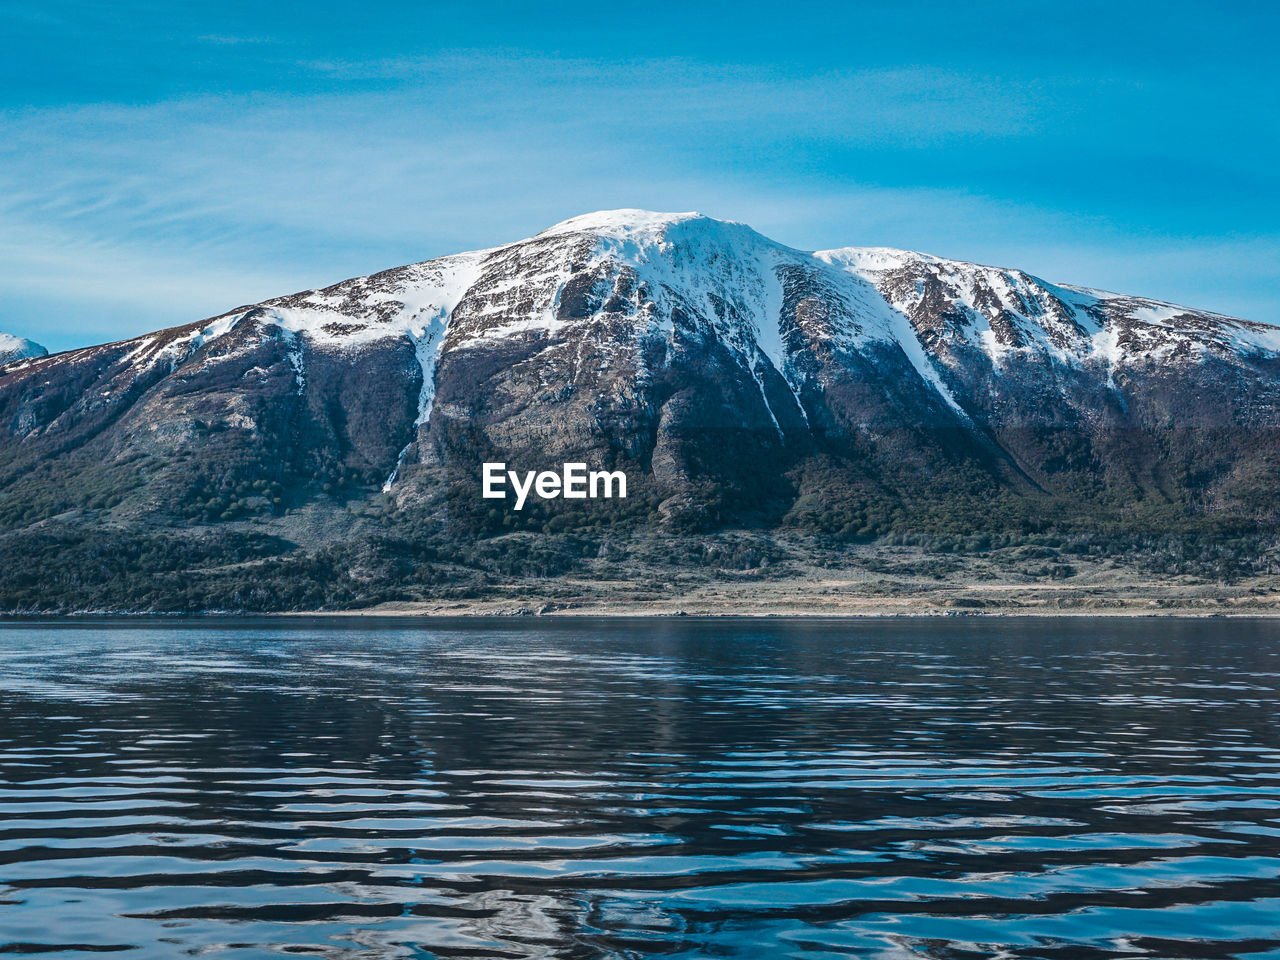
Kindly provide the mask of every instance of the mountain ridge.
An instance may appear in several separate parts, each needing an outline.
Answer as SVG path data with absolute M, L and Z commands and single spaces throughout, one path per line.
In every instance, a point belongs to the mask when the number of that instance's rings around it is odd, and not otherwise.
M 209 318 L 203 324 L 214 328 L 213 337 L 228 332 L 215 326 L 220 321 L 239 317 L 253 309 L 303 302 L 320 294 L 390 275 L 456 262 L 461 265 L 542 239 L 577 233 L 590 233 L 603 240 L 662 244 L 668 229 L 691 223 L 706 224 L 748 233 L 764 247 L 841 266 L 865 279 L 914 267 L 936 267 L 974 279 L 989 280 L 993 277 L 1017 277 L 1020 282 L 1034 284 L 1050 295 L 1066 294 L 1065 299 L 1088 298 L 1095 303 L 1073 302 L 1082 312 L 1101 304 L 1130 304 L 1151 314 L 1148 324 L 1161 325 L 1158 315 L 1206 317 L 1242 330 L 1241 346 L 1280 352 L 1280 327 L 1156 299 L 1096 289 L 1074 284 L 1049 282 L 1018 269 L 942 257 L 904 249 L 879 246 L 851 246 L 811 251 L 789 247 L 760 234 L 744 223 L 715 219 L 696 212 L 668 214 L 628 208 L 581 215 L 564 220 L 524 240 L 435 258 L 348 279 L 324 288 L 313 288 L 234 308 Z M 106 343 L 70 348 L 56 355 L 118 344 L 139 343 L 165 333 L 196 326 L 190 323 Z M 32 341 L 0 334 L 4 345 L 21 343 L 40 352 L 22 356 L 15 354 L 9 359 L 32 359 L 48 353 Z M 468 284 L 455 285 L 452 297 L 444 296 L 445 302 L 462 298 Z M 383 331 L 369 330 L 390 335 L 395 328 L 387 325 Z M 304 331 L 317 336 L 321 331 L 311 328 Z M 767 351 L 774 360 L 777 350 Z
M 377 577 L 343 579 L 352 596 L 428 590 L 474 576 L 503 537 L 529 532 L 607 554 L 630 536 L 713 537 L 732 529 L 852 544 L 893 536 L 1023 537 L 1104 529 L 1132 538 L 1172 529 L 1190 535 L 1272 537 L 1278 515 L 1272 494 L 1280 465 L 1280 328 L 1158 301 L 1044 281 L 1022 272 L 873 246 L 809 252 L 782 245 L 738 222 L 624 209 L 573 217 L 522 241 L 416 263 L 269 300 L 124 341 L 12 362 L 0 370 L 0 545 L 23 556 L 22 538 L 56 527 L 90 540 L 108 529 L 183 551 L 215 534 L 227 542 L 210 557 L 260 553 L 286 568 L 337 547 L 376 556 Z M 538 503 L 520 516 L 478 497 L 479 465 L 491 458 L 540 469 L 571 461 L 628 472 L 629 499 L 608 504 Z M 435 587 L 411 575 L 429 556 L 454 558 Z M 258 606 L 289 607 L 274 593 Z

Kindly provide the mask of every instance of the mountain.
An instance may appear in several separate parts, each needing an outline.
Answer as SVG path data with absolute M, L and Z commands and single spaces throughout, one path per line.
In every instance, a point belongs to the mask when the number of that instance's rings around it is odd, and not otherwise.
M 627 544 L 689 541 L 749 530 L 759 543 L 854 544 L 883 538 L 1183 535 L 1213 541 L 1274 535 L 1280 456 L 1280 328 L 1166 303 L 1047 282 L 1024 273 L 878 247 L 799 252 L 741 225 L 696 215 L 623 210 L 575 217 L 518 243 L 427 261 L 252 305 L 131 340 L 8 363 L 0 373 L 0 549 L 32 571 L 30 585 L 7 593 L 14 608 L 66 604 L 37 583 L 43 563 L 81 551 L 75 596 L 114 606 L 286 608 L 416 597 L 519 572 L 572 570 L 583 557 L 632 556 Z M 520 511 L 480 496 L 481 465 L 492 460 L 530 471 L 577 462 L 628 474 L 626 500 L 536 500 Z M 208 595 L 227 570 L 270 569 L 274 586 Z M 122 586 L 95 544 L 131 550 L 132 585 Z M 321 583 L 296 572 L 327 558 Z
M 48 353 L 47 349 L 31 340 L 0 332 L 0 365 L 15 360 L 44 356 Z

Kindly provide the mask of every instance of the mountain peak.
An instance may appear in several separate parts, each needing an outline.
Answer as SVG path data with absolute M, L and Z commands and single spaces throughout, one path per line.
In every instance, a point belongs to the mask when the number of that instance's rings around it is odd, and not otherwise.
M 29 339 L 20 337 L 5 333 L 0 333 L 0 364 L 6 363 L 17 360 L 44 356 L 48 354 L 48 350 L 41 345 Z
M 625 208 L 584 214 L 563 221 L 539 233 L 537 239 L 586 233 L 616 246 L 645 248 L 655 245 L 671 244 L 703 247 L 726 243 L 739 248 L 744 244 L 780 248 L 784 247 L 745 223 L 714 218 L 698 212 L 659 212 L 637 209 Z
M 673 225 L 690 221 L 721 222 L 697 212 L 664 213 L 633 208 L 623 208 L 612 210 L 602 210 L 576 216 L 560 222 L 541 232 L 537 236 L 551 236 L 570 233 L 587 232 L 613 236 L 660 235 Z

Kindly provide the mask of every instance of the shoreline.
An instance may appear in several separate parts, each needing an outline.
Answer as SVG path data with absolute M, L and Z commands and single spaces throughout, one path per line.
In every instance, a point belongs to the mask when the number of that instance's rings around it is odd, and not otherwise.
M 982 619 L 1085 620 L 1165 619 L 1176 620 L 1280 620 L 1280 608 L 1207 609 L 1195 607 L 1055 608 L 1050 607 L 975 609 L 928 607 L 901 610 L 876 607 L 837 611 L 814 608 L 792 608 L 747 612 L 676 608 L 620 607 L 603 608 L 586 606 L 542 612 L 500 604 L 470 606 L 402 605 L 343 610 L 251 611 L 135 611 L 83 610 L 57 613 L 43 612 L 0 614 L 0 626 L 17 623 L 92 621 L 96 620 L 149 621 L 322 620 L 473 621 L 555 621 L 564 623 L 593 620 L 640 621 L 877 621 Z
M 910 566 L 916 558 L 900 552 L 878 559 L 898 564 L 885 572 L 863 568 L 825 569 L 812 567 L 771 580 L 755 574 L 734 577 L 722 571 L 708 577 L 677 570 L 660 577 L 644 570 L 629 578 L 569 576 L 518 579 L 461 590 L 448 589 L 357 607 L 323 607 L 294 610 L 248 610 L 238 607 L 169 610 L 93 607 L 0 614 L 0 621 L 106 618 L 150 619 L 305 618 L 475 620 L 484 618 L 574 620 L 648 619 L 863 620 L 983 618 L 1142 619 L 1280 618 L 1280 575 L 1270 575 L 1211 581 L 1201 577 L 1153 574 L 1112 564 L 1080 561 L 1069 579 L 1034 578 L 1018 571 L 968 563 L 930 577 Z

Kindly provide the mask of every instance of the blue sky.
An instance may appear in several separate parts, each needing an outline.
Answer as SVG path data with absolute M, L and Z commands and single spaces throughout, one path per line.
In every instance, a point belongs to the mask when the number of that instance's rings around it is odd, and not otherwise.
M 229 307 L 407 262 L 521 238 L 575 214 L 615 206 L 691 211 L 742 221 L 792 246 L 890 245 L 1026 269 L 1047 279 L 1120 289 L 1280 324 L 1280 80 L 1274 67 L 1280 6 L 1260 3 L 753 3 L 294 3 L 42 3 L 0 5 L 0 328 L 60 348 L 118 338 L 211 315 Z

